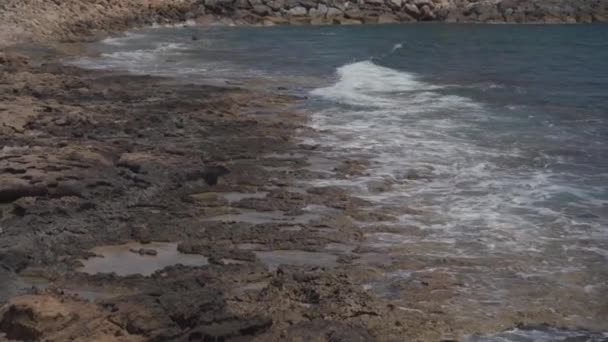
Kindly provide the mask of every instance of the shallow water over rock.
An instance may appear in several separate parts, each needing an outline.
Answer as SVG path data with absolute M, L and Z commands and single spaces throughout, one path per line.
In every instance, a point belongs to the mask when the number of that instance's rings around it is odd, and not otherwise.
M 100 256 L 81 260 L 83 264 L 79 271 L 91 274 L 104 273 L 114 273 L 120 276 L 139 274 L 146 276 L 150 275 L 157 271 L 169 266 L 180 264 L 188 266 L 200 266 L 209 264 L 207 258 L 200 255 L 183 254 L 177 251 L 177 243 L 152 242 L 148 244 L 134 243 L 96 247 L 90 251 Z M 136 253 L 143 250 L 146 251 L 151 250 L 156 251 L 156 255 L 152 255 L 143 253 Z

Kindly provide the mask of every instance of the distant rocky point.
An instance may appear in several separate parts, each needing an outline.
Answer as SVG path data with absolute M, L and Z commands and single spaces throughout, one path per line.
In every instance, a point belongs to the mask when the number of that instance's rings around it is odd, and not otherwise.
M 63 0 L 47 1 L 25 0 L 3 0 L 0 4 L 0 46 L 26 40 L 39 40 L 80 41 L 97 37 L 110 31 L 119 31 L 138 26 L 173 23 L 194 20 L 200 24 L 255 25 L 275 25 L 280 24 L 303 25 L 357 24 L 432 21 L 476 23 L 579 23 L 606 22 L 608 18 L 608 1 L 602 0 L 357 0 L 353 1 L 343 0 Z

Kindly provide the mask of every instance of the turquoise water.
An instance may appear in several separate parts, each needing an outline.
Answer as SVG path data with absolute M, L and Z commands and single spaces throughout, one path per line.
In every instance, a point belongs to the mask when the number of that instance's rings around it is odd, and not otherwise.
M 76 61 L 85 67 L 121 69 L 136 73 L 176 76 L 191 82 L 229 83 L 276 89 L 309 97 L 303 105 L 311 114 L 309 125 L 324 132 L 301 140 L 323 145 L 322 157 L 336 160 L 365 159 L 372 161 L 369 175 L 352 179 L 322 178 L 315 185 L 340 185 L 373 202 L 379 208 L 413 207 L 421 213 L 399 215 L 398 225 L 415 225 L 425 232 L 420 237 L 403 234 L 370 235 L 370 243 L 377 247 L 432 245 L 426 256 L 464 258 L 479 261 L 476 267 L 448 270 L 466 284 L 461 294 L 477 302 L 500 303 L 482 312 L 517 310 L 529 304 L 564 311 L 564 315 L 584 326 L 600 320 L 593 308 L 587 317 L 581 316 L 584 310 L 606 302 L 608 291 L 608 93 L 608 25 L 552 26 L 525 25 L 389 25 L 346 27 L 200 28 L 189 27 L 147 29 L 108 39 L 94 46 L 102 56 Z M 392 183 L 392 191 L 378 193 L 371 189 L 379 180 Z M 565 308 L 551 308 L 553 301 L 567 295 Z M 530 299 L 524 288 L 547 294 Z

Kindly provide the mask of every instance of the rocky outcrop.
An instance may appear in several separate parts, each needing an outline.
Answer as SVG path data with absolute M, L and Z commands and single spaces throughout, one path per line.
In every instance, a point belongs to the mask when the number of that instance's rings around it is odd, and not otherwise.
M 608 2 L 601 0 L 306 0 L 76 0 L 57 1 L 7 0 L 0 3 L 0 46 L 26 40 L 48 40 L 75 41 L 94 38 L 108 31 L 118 31 L 145 25 L 182 22 L 196 18 L 200 24 L 247 24 L 264 25 L 287 24 L 337 24 L 382 23 L 425 21 L 467 22 L 548 23 L 575 23 L 604 22 L 608 20 Z

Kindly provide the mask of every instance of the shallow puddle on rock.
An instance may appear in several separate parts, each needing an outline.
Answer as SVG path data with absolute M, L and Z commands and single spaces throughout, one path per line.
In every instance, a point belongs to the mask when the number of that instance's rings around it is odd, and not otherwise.
M 280 264 L 291 265 L 317 266 L 326 267 L 333 267 L 337 266 L 337 256 L 332 254 L 321 252 L 312 252 L 297 250 L 276 250 L 274 251 L 258 251 L 254 252 L 259 259 L 272 271 L 276 270 Z
M 94 248 L 90 251 L 103 257 L 93 257 L 86 259 L 80 261 L 85 265 L 78 270 L 89 274 L 106 273 L 114 273 L 120 276 L 139 274 L 146 276 L 153 274 L 156 271 L 172 265 L 180 264 L 188 266 L 200 266 L 209 264 L 207 258 L 200 255 L 182 254 L 177 249 L 177 243 L 167 243 L 155 242 L 148 244 L 133 243 L 127 243 L 129 244 L 104 246 Z M 156 251 L 156 255 L 143 255 L 130 251 L 139 249 L 152 250 Z
M 229 192 L 219 193 L 220 196 L 230 203 L 238 202 L 239 201 L 243 199 L 248 199 L 252 198 L 257 199 L 261 199 L 266 198 L 267 194 L 269 193 L 265 191 L 261 191 L 259 192 L 251 193 Z

